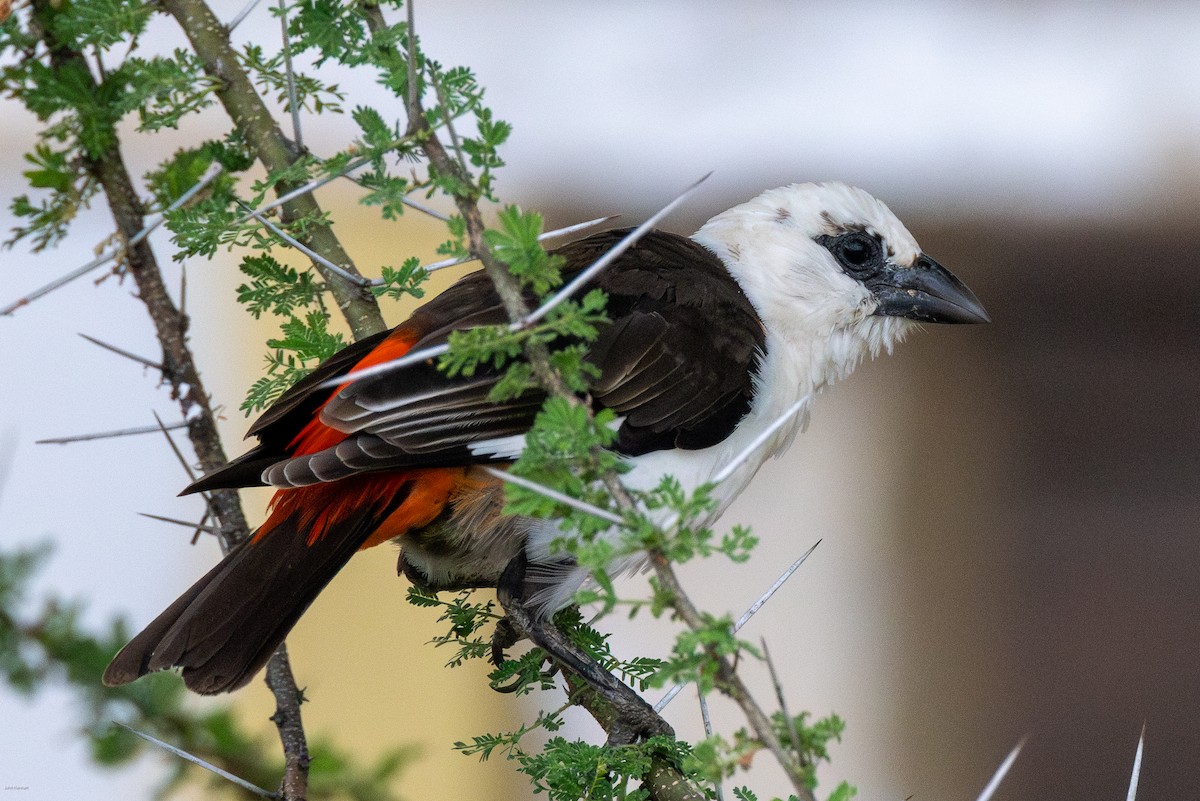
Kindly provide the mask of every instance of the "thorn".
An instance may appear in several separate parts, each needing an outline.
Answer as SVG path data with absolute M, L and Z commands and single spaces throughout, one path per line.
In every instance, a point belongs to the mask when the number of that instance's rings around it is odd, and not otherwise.
M 111 431 L 64 437 L 43 439 L 35 441 L 35 444 L 67 444 L 76 442 L 119 437 L 160 432 L 159 426 L 143 426 L 139 427 Z M 188 421 L 182 421 L 166 427 L 167 431 L 186 427 L 189 425 Z
M 287 7 L 285 0 L 279 0 L 282 46 L 287 84 L 288 100 L 293 126 L 293 140 L 296 147 L 300 152 L 304 151 L 299 106 L 288 30 Z
M 11 314 L 17 309 L 30 303 L 105 264 L 119 256 L 124 248 L 116 247 L 106 251 L 91 261 L 73 271 L 50 282 L 0 309 L 0 315 L 6 316 Z
M 398 359 L 358 370 L 330 379 L 319 385 L 319 388 L 339 387 L 369 377 L 386 373 L 406 367 L 412 364 L 436 358 L 448 352 L 450 348 L 448 344 L 441 344 L 410 353 Z
M 623 239 L 538 309 L 532 312 L 520 321 L 509 325 L 509 331 L 517 331 L 536 322 L 577 291 L 588 281 L 614 261 L 660 220 L 669 213 L 713 173 L 710 172 L 685 190 Z M 405 356 L 400 359 L 376 365 L 346 374 L 321 384 L 320 388 L 335 387 L 368 377 L 387 373 L 423 360 L 440 356 L 449 350 L 448 345 L 439 345 Z M 466 261 L 456 259 L 424 266 L 426 272 Z M 600 218 L 599 223 L 612 217 Z
M 575 233 L 599 225 L 617 218 L 622 215 L 610 215 L 579 223 L 542 233 L 538 238 L 539 242 Z M 472 256 L 463 256 L 451 258 L 425 265 L 420 269 L 430 272 L 477 260 Z
M 811 402 L 811 397 L 805 397 L 790 406 L 750 443 L 716 474 L 712 480 L 712 484 L 719 484 L 726 480 L 782 427 L 807 405 Z
M 978 797 L 976 801 L 990 801 L 995 792 L 1016 760 L 1025 742 L 1026 738 L 1022 738 L 1017 744 L 1009 753 L 1000 765 L 991 779 Z
M 150 735 L 137 730 L 119 722 L 113 722 L 118 726 L 151 743 L 177 756 L 204 768 L 221 777 L 253 793 L 265 798 L 279 798 L 278 794 L 261 788 L 214 765 L 200 758 Z
M 212 506 L 206 506 L 204 514 L 196 525 L 195 530 L 189 544 L 194 546 L 198 541 L 201 534 L 207 532 L 213 534 L 214 536 L 219 535 L 219 529 L 214 526 L 205 525 L 212 515 Z
M 182 317 L 186 317 L 187 287 L 187 282 L 186 265 L 181 265 L 180 293 L 179 312 Z
M 706 737 L 711 737 L 713 732 L 707 699 L 705 695 L 698 690 L 698 698 L 702 720 Z M 717 801 L 724 801 L 724 798 L 721 779 L 719 777 L 714 783 Z
M 161 372 L 165 372 L 165 367 L 160 363 L 137 355 L 113 345 L 109 344 L 84 333 L 77 334 L 93 344 L 150 368 L 155 369 Z
M 516 475 L 487 466 L 482 466 L 484 471 L 501 480 L 524 488 L 597 517 L 619 525 L 624 523 L 624 519 L 609 511 L 572 497 L 553 489 Z
M 430 207 L 406 197 L 401 197 L 401 203 L 434 218 L 444 222 L 449 222 L 451 217 Z
M 207 512 L 201 522 L 197 523 L 180 519 L 162 516 L 150 513 L 143 513 L 139 512 L 138 515 L 148 518 L 163 522 L 194 529 L 200 532 L 215 534 L 218 532 L 217 527 L 204 524 L 203 520 L 208 518 Z
M 196 478 L 194 472 L 170 435 L 168 429 L 164 424 L 156 411 L 151 411 L 156 421 L 158 429 L 162 432 L 170 447 L 185 471 L 190 480 L 194 481 Z
M 818 540 L 786 569 L 776 580 L 743 614 L 735 623 L 732 632 L 737 633 L 787 581 L 811 555 L 820 544 L 822 540 Z
M 154 221 L 146 225 L 123 244 L 109 249 L 88 263 L 46 284 L 14 302 L 0 309 L 0 316 L 10 315 L 17 309 L 52 292 L 78 278 L 120 256 L 126 249 L 139 243 L 165 221 L 165 213 L 154 215 Z M 167 207 L 166 212 L 173 211 L 189 201 L 223 171 L 223 167 L 215 161 L 206 171 L 200 180 Z
M 539 242 L 568 235 L 600 225 L 620 217 L 622 215 L 614 214 L 544 232 L 537 237 Z M 429 264 L 422 267 L 426 272 L 430 272 L 477 260 L 472 255 L 447 259 Z M 433 210 L 422 209 L 425 213 L 436 214 Z
M 183 468 L 190 481 L 194 482 L 197 478 L 195 472 L 169 433 L 168 429 L 163 423 L 157 412 L 152 412 L 160 430 L 166 439 L 170 448 Z M 199 493 L 206 505 L 205 517 L 201 520 L 202 524 L 214 510 L 212 493 L 208 492 Z M 198 537 L 199 529 L 191 542 L 194 544 Z
M 1135 754 L 1126 801 L 1135 801 L 1137 788 L 1139 781 L 1144 747 L 1146 725 L 1144 721 Z
M 250 0 L 232 20 L 226 27 L 226 32 L 232 32 L 253 10 L 262 0 Z
M 613 214 L 574 224 L 549 231 L 543 233 L 538 237 L 538 241 L 545 241 L 551 239 L 569 235 L 593 227 L 598 226 L 619 218 L 621 214 Z
M 733 625 L 732 632 L 737 633 L 786 582 L 813 553 L 822 540 L 818 541 L 788 567 L 780 576 L 743 614 Z M 681 683 L 676 685 L 654 705 L 654 712 L 661 712 L 679 693 L 685 685 Z
M 431 272 L 469 262 L 477 260 L 472 256 L 463 256 L 446 259 L 420 267 L 427 272 Z
M 302 195 L 310 193 L 339 178 L 345 178 L 361 186 L 363 182 L 349 174 L 370 163 L 376 158 L 375 154 L 355 158 L 346 163 L 339 172 L 317 178 L 268 202 L 254 210 L 259 214 L 264 214 Z M 450 216 L 403 196 L 401 203 L 444 222 L 449 222 Z M 254 213 L 246 213 L 233 224 L 238 227 L 254 217 Z
M 371 156 L 352 160 L 339 173 L 323 176 L 313 180 L 291 191 L 279 196 L 274 200 L 246 213 L 234 223 L 234 227 L 242 225 L 250 219 L 254 219 L 256 214 L 263 214 L 287 203 L 295 198 L 309 193 L 341 177 L 350 178 L 349 173 L 367 164 L 372 160 Z
M 365 287 L 371 285 L 371 281 L 361 276 L 350 272 L 314 251 L 265 218 L 261 212 L 251 209 L 246 204 L 239 202 L 242 208 L 248 211 L 249 215 L 273 232 L 277 237 L 344 280 L 359 287 Z
M 523 327 L 537 322 L 543 318 L 552 310 L 575 293 L 598 274 L 609 266 L 655 225 L 678 206 L 705 181 L 711 176 L 710 172 L 684 190 L 665 206 L 628 234 L 617 244 L 577 276 L 562 289 L 521 321 Z

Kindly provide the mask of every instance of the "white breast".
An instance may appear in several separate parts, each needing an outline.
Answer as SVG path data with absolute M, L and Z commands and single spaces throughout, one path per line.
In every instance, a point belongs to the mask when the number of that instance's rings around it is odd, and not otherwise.
M 790 408 L 803 401 L 799 409 L 764 442 L 754 449 L 735 470 L 713 490 L 717 505 L 709 519 L 701 522 L 710 525 L 747 486 L 759 468 L 768 458 L 784 451 L 807 422 L 810 404 L 815 391 L 810 378 L 811 354 L 806 353 L 799 360 L 794 349 L 768 339 L 766 363 L 760 373 L 771 378 L 758 381 L 751 409 L 730 435 L 717 445 L 697 450 L 661 450 L 629 458 L 630 471 L 622 476 L 622 483 L 634 491 L 650 491 L 657 487 L 666 475 L 674 476 L 688 495 L 721 473 Z M 588 577 L 584 569 L 561 565 L 561 555 L 552 551 L 551 542 L 563 535 L 554 521 L 538 521 L 531 525 L 527 547 L 531 573 L 540 575 L 539 583 L 553 584 L 552 588 L 540 592 L 529 600 L 548 615 L 570 603 L 574 594 Z M 616 575 L 643 567 L 645 555 L 637 552 L 609 566 L 609 574 Z M 670 511 L 662 510 L 655 513 L 659 524 L 669 523 Z M 615 540 L 620 535 L 612 529 L 607 535 Z

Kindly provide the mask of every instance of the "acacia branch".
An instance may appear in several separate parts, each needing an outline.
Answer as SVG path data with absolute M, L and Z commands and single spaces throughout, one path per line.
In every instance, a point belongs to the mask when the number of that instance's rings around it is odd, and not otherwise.
M 217 430 L 215 416 L 187 340 L 188 316 L 175 305 L 166 286 L 155 255 L 146 238 L 135 238 L 144 227 L 146 212 L 125 164 L 117 131 L 111 126 L 108 146 L 99 154 L 83 152 L 83 168 L 101 186 L 116 223 L 119 238 L 125 243 L 123 261 L 151 318 L 164 356 L 162 374 L 188 423 L 188 435 L 202 469 L 207 472 L 227 464 L 227 458 Z M 284 799 L 299 801 L 306 795 L 308 752 L 299 714 L 300 693 L 292 677 L 285 650 L 282 645 L 268 664 L 267 683 L 277 699 L 277 718 L 285 753 Z M 236 490 L 214 490 L 209 498 L 210 507 L 219 522 L 218 532 L 223 552 L 247 538 L 250 531 Z M 48 29 L 39 30 L 50 51 L 51 65 L 57 69 L 73 67 L 90 82 L 92 93 L 99 91 L 82 55 L 56 40 Z M 39 17 L 51 13 L 50 0 L 34 0 L 33 6 Z
M 301 151 L 284 134 L 251 82 L 229 40 L 228 32 L 204 0 L 162 0 L 162 8 L 175 18 L 188 37 L 207 74 L 219 82 L 215 93 L 235 125 L 243 134 L 268 172 L 281 173 L 301 158 Z M 282 216 L 285 224 L 299 219 L 308 221 L 301 239 L 306 246 L 351 275 L 361 277 L 333 230 L 324 220 L 323 211 L 311 193 L 303 193 L 282 204 Z M 384 330 L 385 326 L 374 296 L 362 283 L 349 280 L 314 260 L 313 267 L 322 275 L 357 340 Z M 300 185 L 281 180 L 275 187 L 279 195 L 286 195 Z
M 513 325 L 529 318 L 530 311 L 518 282 L 503 263 L 496 259 L 484 239 L 486 229 L 479 207 L 477 194 L 457 190 L 452 197 L 465 223 L 470 254 L 480 261 L 493 284 Z M 408 4 L 409 90 L 409 135 L 421 143 L 422 149 L 432 168 L 444 175 L 453 176 L 457 186 L 474 187 L 474 182 L 461 163 L 450 155 L 427 120 L 421 102 L 416 72 L 416 43 L 411 0 Z M 630 721 L 623 720 L 619 708 L 585 682 L 567 666 L 559 665 L 572 690 L 572 698 L 590 713 L 610 737 L 631 727 Z M 705 798 L 667 758 L 655 756 L 648 774 L 643 778 L 645 787 L 655 801 L 694 801 Z M 525 356 L 537 381 L 548 394 L 591 413 L 590 409 L 566 384 L 550 362 L 549 350 L 545 344 L 529 341 L 524 348 Z M 623 511 L 632 511 L 635 504 L 615 473 L 608 472 L 603 477 L 605 485 Z M 381 30 L 383 22 L 376 6 L 367 6 L 366 12 L 373 31 Z
M 756 735 L 783 767 L 801 801 L 813 801 L 814 795 L 807 785 L 800 765 L 783 749 L 768 718 L 751 695 L 729 661 L 710 649 L 709 655 L 717 665 L 718 689 L 738 703 Z M 456 193 L 455 201 L 466 224 L 470 253 L 480 260 L 493 282 L 510 318 L 514 323 L 526 318 L 529 313 L 516 280 L 488 249 L 483 237 L 485 228 L 475 197 Z M 527 343 L 525 356 L 537 381 L 548 394 L 591 413 L 590 408 L 565 383 L 550 363 L 548 347 L 541 343 Z M 704 621 L 684 591 L 662 551 L 650 550 L 649 555 L 660 580 L 674 599 L 673 605 L 681 620 L 695 631 L 704 627 Z M 677 768 L 660 759 L 656 761 L 645 781 L 655 799 L 696 797 L 693 789 Z M 459 165 L 444 148 L 422 114 L 410 119 L 410 126 L 415 120 L 425 154 L 436 168 L 452 175 L 458 175 Z M 595 692 L 580 695 L 581 703 L 610 735 L 620 724 Z M 601 478 L 621 512 L 636 513 L 636 505 L 616 473 L 607 470 Z
M 755 734 L 785 770 L 799 798 L 803 801 L 816 801 L 812 791 L 807 786 L 801 764 L 787 753 L 776 735 L 772 723 L 753 697 L 728 659 L 717 653 L 711 645 L 707 649 L 709 658 L 717 665 L 716 688 L 736 702 L 742 710 Z M 672 606 L 682 621 L 690 628 L 697 631 L 709 627 L 684 590 L 668 559 L 659 549 L 648 550 L 651 564 L 662 587 L 672 597 Z
M 476 194 L 468 191 L 455 191 L 453 197 L 466 228 L 471 255 L 480 260 L 514 325 L 528 318 L 530 313 L 518 282 L 488 248 L 484 238 L 485 229 Z M 738 703 L 755 733 L 785 769 L 799 797 L 805 801 L 811 801 L 813 794 L 806 784 L 799 764 L 783 749 L 768 718 L 755 701 L 728 660 L 710 649 L 709 655 L 717 665 L 718 688 Z M 419 142 L 432 168 L 442 174 L 455 178 L 455 186 L 474 187 L 474 183 L 460 162 L 450 155 L 427 120 L 421 101 L 416 65 L 416 40 L 411 0 L 408 5 L 409 89 L 409 135 Z M 530 342 L 525 345 L 525 356 L 537 381 L 547 393 L 591 414 L 590 408 L 565 383 L 550 362 L 546 344 Z M 704 627 L 704 621 L 684 591 L 662 551 L 652 550 L 648 554 L 662 584 L 670 592 L 676 612 L 686 625 L 695 630 Z M 676 768 L 664 761 L 656 762 L 647 786 L 655 798 L 672 797 L 682 789 L 686 797 L 693 797 L 694 790 Z M 584 687 L 579 700 L 610 735 L 625 724 L 614 716 L 614 709 L 597 692 Z M 605 471 L 601 479 L 621 512 L 636 513 L 636 504 L 614 471 Z M 376 32 L 383 25 L 377 8 L 367 7 L 368 18 Z M 569 682 L 571 672 L 564 668 Z

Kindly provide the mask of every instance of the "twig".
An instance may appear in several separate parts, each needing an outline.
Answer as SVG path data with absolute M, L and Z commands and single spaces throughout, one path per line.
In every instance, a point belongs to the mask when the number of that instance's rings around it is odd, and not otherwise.
M 285 799 L 300 801 L 306 797 L 309 764 L 310 760 L 300 707 L 304 700 L 303 691 L 297 687 L 288 659 L 286 642 L 282 642 L 267 664 L 265 682 L 271 690 L 276 700 L 276 711 L 270 718 L 276 725 L 285 753 L 285 766 L 282 784 L 282 794 Z
M 532 312 L 528 309 L 519 284 L 487 247 L 484 235 L 485 227 L 473 194 L 467 191 L 454 192 L 455 203 L 465 224 L 470 252 L 479 258 L 487 275 L 491 278 L 501 302 L 513 325 L 528 325 L 550 309 Z M 768 721 L 754 702 L 727 660 L 709 650 L 718 667 L 718 686 L 741 706 L 755 732 L 783 766 L 800 798 L 809 801 L 814 798 L 797 766 L 782 749 Z M 423 149 L 432 166 L 440 173 L 461 180 L 463 186 L 471 186 L 470 177 L 463 175 L 459 166 L 447 152 L 423 115 L 416 86 L 416 53 L 412 5 L 408 4 L 409 38 L 409 134 L 420 137 Z M 571 390 L 550 364 L 549 352 L 544 343 L 529 340 L 524 345 L 525 355 L 534 377 L 549 394 L 590 415 L 590 409 Z M 674 609 L 689 627 L 699 630 L 704 623 L 698 612 L 683 593 L 665 556 L 655 548 L 648 555 L 662 585 L 672 596 Z M 615 472 L 609 471 L 601 479 L 619 509 L 629 512 L 635 511 L 634 502 Z M 666 792 L 682 783 L 682 777 L 668 768 L 666 775 L 647 776 L 647 782 L 654 792 L 661 788 Z M 382 22 L 377 16 L 369 18 L 375 26 Z M 555 303 L 568 296 L 561 294 Z
M 788 709 L 783 687 L 773 661 L 770 656 L 769 650 L 765 636 L 760 641 L 764 657 L 774 688 L 778 704 L 789 733 L 792 746 L 797 754 L 801 754 L 801 745 L 798 732 L 796 729 L 795 722 Z
M 89 342 L 102 348 L 148 367 L 161 371 L 165 370 L 164 366 L 160 363 L 137 355 L 111 344 L 102 341 L 86 334 L 79 333 L 80 336 Z
M 454 199 L 467 231 L 470 252 L 480 258 L 485 271 L 492 281 L 511 322 L 518 325 L 529 312 L 520 288 L 505 266 L 497 261 L 486 245 L 484 234 L 485 227 L 475 199 L 469 192 L 456 192 Z M 463 176 L 460 167 L 446 151 L 424 117 L 416 84 L 416 42 L 412 1 L 408 5 L 409 134 L 422 137 L 422 148 L 431 164 L 439 173 L 463 179 L 462 186 L 472 186 L 469 176 Z M 653 761 L 645 779 L 645 784 L 654 799 L 683 798 L 693 799 L 701 797 L 679 772 L 677 768 L 659 757 Z M 576 406 L 583 404 L 550 366 L 549 354 L 544 344 L 527 341 L 524 350 L 534 376 L 548 393 L 555 395 Z M 617 731 L 627 729 L 630 722 L 615 720 L 593 705 L 587 708 L 612 737 Z M 613 498 L 623 509 L 632 510 L 632 501 L 614 476 Z M 377 10 L 367 17 L 374 30 L 383 23 Z
M 172 301 L 153 252 L 144 238 L 126 246 L 127 273 L 131 275 L 152 321 L 164 355 L 164 376 L 188 423 L 189 437 L 200 465 L 207 473 L 227 463 L 207 393 L 186 340 L 188 321 Z M 186 32 L 208 74 L 219 82 L 218 95 L 268 171 L 282 171 L 294 159 L 229 45 L 227 32 L 202 0 L 163 0 L 160 7 L 175 16 Z M 120 234 L 128 243 L 145 224 L 145 212 L 120 150 L 120 137 L 114 126 L 108 130 L 108 145 L 99 153 L 85 152 L 81 159 L 88 174 L 101 186 Z M 333 275 L 325 278 L 356 334 L 365 335 L 384 328 L 376 303 Z M 219 523 L 218 537 L 224 551 L 250 535 L 236 491 L 216 490 L 210 503 Z M 297 764 L 301 768 L 297 780 L 283 784 L 289 801 L 304 799 L 307 759 L 302 729 L 283 740 L 286 761 L 285 778 L 292 778 Z M 98 90 L 81 57 L 47 30 L 43 32 L 53 65 L 58 68 L 76 67 L 93 94 Z M 311 229 L 311 239 L 325 255 L 342 252 L 327 225 L 317 222 Z M 321 219 L 320 208 L 310 199 L 296 201 L 284 210 L 294 218 Z M 299 694 L 293 682 L 269 682 L 276 697 Z M 286 654 L 278 651 L 269 664 L 268 676 L 279 675 L 269 669 L 286 662 Z M 32 0 L 37 14 L 48 14 L 50 0 Z
M 152 222 L 143 225 L 126 238 L 123 243 L 107 250 L 99 256 L 80 267 L 46 284 L 14 302 L 0 309 L 0 316 L 11 315 L 15 310 L 32 302 L 54 291 L 99 267 L 118 258 L 127 251 L 140 243 L 165 221 L 165 213 L 176 210 L 188 202 L 213 181 L 224 170 L 221 164 L 214 162 L 197 182 L 166 208 L 164 213 L 154 214 Z
M 282 47 L 287 85 L 289 109 L 292 118 L 293 132 L 293 142 L 298 150 L 304 151 L 300 112 L 289 36 L 286 0 L 279 0 Z
M 806 782 L 801 766 L 782 747 L 767 716 L 750 693 L 728 660 L 716 653 L 714 648 L 708 647 L 707 652 L 716 665 L 716 687 L 738 704 L 755 734 L 783 768 L 792 784 L 796 794 L 803 801 L 814 801 L 815 797 Z M 705 620 L 684 591 L 668 559 L 659 549 L 650 549 L 649 554 L 650 562 L 661 586 L 673 600 L 672 606 L 686 625 L 693 630 L 705 629 Z
M 978 797 L 976 801 L 991 801 L 991 799 L 1016 760 L 1026 740 L 1022 738 L 1006 757 L 999 766 L 988 783 L 984 788 Z
M 1139 783 L 1140 773 L 1144 747 L 1145 735 L 1145 722 L 1143 724 L 1135 754 L 1126 801 L 1136 801 L 1137 788 Z
M 209 533 L 215 534 L 219 531 L 216 527 L 199 523 L 147 513 L 142 513 L 137 513 L 141 516 L 159 521 Z
M 732 632 L 737 633 L 762 607 L 769 600 L 812 554 L 821 541 L 819 540 L 788 567 L 764 593 L 751 605 L 733 625 Z M 679 682 L 654 705 L 655 712 L 661 712 L 678 694 L 684 688 L 685 684 Z
M 501 480 L 529 490 L 556 501 L 618 525 L 624 523 L 624 519 L 613 513 L 520 476 L 498 469 L 485 466 L 482 470 Z
M 159 425 L 145 426 L 70 436 L 36 440 L 34 444 L 68 444 L 77 442 L 137 435 L 149 433 L 156 433 L 160 431 Z M 172 430 L 189 427 L 191 421 L 182 421 L 169 425 L 168 429 Z
M 115 724 L 148 742 L 161 748 L 176 756 L 191 762 L 255 794 L 265 798 L 279 798 L 278 794 L 264 789 L 173 745 L 119 722 L 115 722 Z

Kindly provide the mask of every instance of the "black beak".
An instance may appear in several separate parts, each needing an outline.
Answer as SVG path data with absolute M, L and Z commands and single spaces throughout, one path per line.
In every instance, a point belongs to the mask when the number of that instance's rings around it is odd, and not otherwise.
M 868 282 L 879 304 L 874 314 L 902 317 L 926 322 L 960 324 L 989 323 L 990 318 L 973 292 L 954 275 L 928 256 L 921 255 L 911 267 L 886 270 Z

